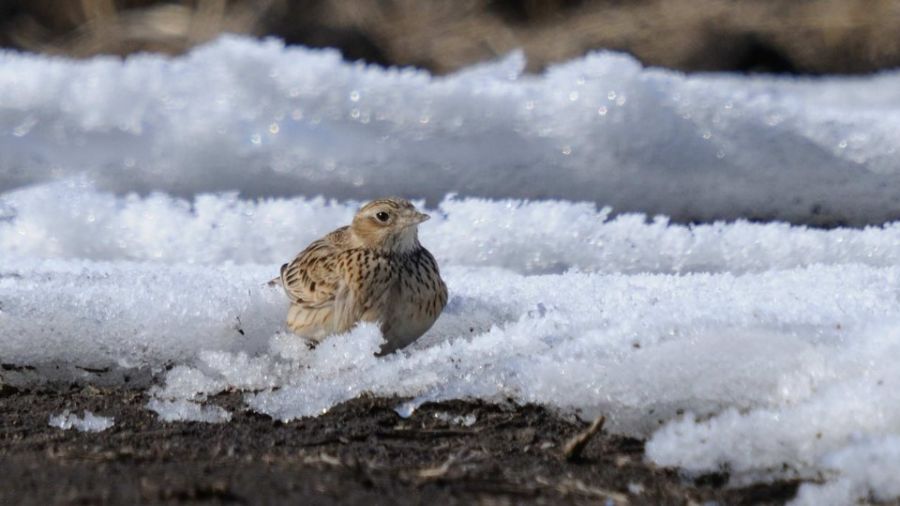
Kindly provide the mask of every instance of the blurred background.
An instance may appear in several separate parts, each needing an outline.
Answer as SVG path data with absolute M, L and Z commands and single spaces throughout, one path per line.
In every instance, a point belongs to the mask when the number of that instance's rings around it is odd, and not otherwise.
M 807 74 L 840 73 L 865 73 L 900 66 L 900 0 L 401 0 L 183 0 L 5 0 L 0 3 L 0 46 L 22 50 L 81 58 L 99 54 L 124 55 L 142 50 L 177 54 L 226 32 L 280 37 L 290 44 L 338 48 L 346 58 L 388 65 L 414 66 L 442 74 L 522 48 L 528 57 L 528 71 L 537 72 L 548 65 L 576 57 L 594 49 L 607 48 L 629 52 L 646 64 L 688 71 L 729 71 Z

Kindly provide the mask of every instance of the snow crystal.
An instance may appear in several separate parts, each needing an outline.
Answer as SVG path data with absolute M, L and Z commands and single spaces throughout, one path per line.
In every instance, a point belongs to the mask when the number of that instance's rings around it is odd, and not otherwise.
M 873 78 L 800 79 L 691 75 L 644 67 L 628 56 L 605 51 L 550 68 L 540 76 L 525 75 L 522 54 L 441 78 L 409 69 L 390 69 L 343 62 L 336 51 L 287 47 L 275 40 L 258 41 L 230 36 L 196 49 L 181 58 L 137 54 L 124 61 L 106 56 L 81 62 L 8 52 L 0 53 L 0 190 L 83 172 L 109 190 L 169 191 L 180 194 L 239 189 L 245 195 L 328 195 L 344 199 L 396 193 L 428 198 L 432 204 L 454 191 L 472 196 L 585 200 L 611 206 L 618 212 L 662 213 L 679 220 L 749 217 L 820 223 L 879 223 L 900 217 L 898 166 L 900 162 L 895 133 L 900 125 L 900 74 L 892 72 Z
M 114 425 L 114 417 L 108 417 L 96 416 L 90 411 L 85 410 L 82 417 L 78 416 L 65 409 L 62 414 L 50 416 L 49 421 L 50 427 L 56 427 L 64 430 L 75 429 L 82 432 L 101 432 L 110 428 Z

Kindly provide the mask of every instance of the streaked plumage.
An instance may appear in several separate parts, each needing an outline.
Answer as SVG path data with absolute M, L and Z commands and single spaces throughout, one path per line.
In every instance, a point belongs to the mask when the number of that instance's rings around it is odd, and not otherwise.
M 418 241 L 417 225 L 429 218 L 404 199 L 392 198 L 372 201 L 359 210 L 350 226 L 341 227 L 309 245 L 291 262 L 282 266 L 280 282 L 291 301 L 286 323 L 293 332 L 317 343 L 329 335 L 346 332 L 360 321 L 379 322 L 387 343 L 381 351 L 387 353 L 406 346 L 426 332 L 435 321 L 447 302 L 447 291 L 434 258 Z

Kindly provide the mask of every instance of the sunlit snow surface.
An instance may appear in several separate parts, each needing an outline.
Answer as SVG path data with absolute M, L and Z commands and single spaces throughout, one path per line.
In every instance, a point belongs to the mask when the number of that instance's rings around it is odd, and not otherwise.
M 587 418 L 605 413 L 609 429 L 648 438 L 647 457 L 693 474 L 727 469 L 737 484 L 781 476 L 820 479 L 801 488 L 798 502 L 844 504 L 861 497 L 892 498 L 900 494 L 894 478 L 900 469 L 900 225 L 831 230 L 738 222 L 686 226 L 623 211 L 665 212 L 677 219 L 752 216 L 811 222 L 879 223 L 899 215 L 900 157 L 895 152 L 900 76 L 806 81 L 683 76 L 641 67 L 621 55 L 600 54 L 557 67 L 544 76 L 522 77 L 518 57 L 444 78 L 340 63 L 335 53 L 281 48 L 279 44 L 226 39 L 177 60 L 142 55 L 123 64 L 101 59 L 78 63 L 6 53 L 0 59 L 0 323 L 2 381 L 24 386 L 49 382 L 129 383 L 152 389 L 148 408 L 164 419 L 228 423 L 232 413 L 205 401 L 221 390 L 243 390 L 248 408 L 284 420 L 316 414 L 365 392 L 406 397 L 397 412 L 407 413 L 428 400 L 468 397 L 548 404 Z M 360 198 L 395 193 L 420 197 L 434 219 L 421 226 L 421 240 L 437 257 L 450 290 L 449 305 L 432 330 L 410 349 L 384 358 L 372 356 L 382 338 L 373 326 L 362 326 L 311 349 L 283 330 L 285 296 L 265 283 L 305 244 L 350 221 Z M 567 198 L 529 202 L 503 199 L 516 196 Z M 203 192 L 240 188 L 244 195 Z
M 437 256 L 451 292 L 449 304 L 434 328 L 408 352 L 376 359 L 380 334 L 368 325 L 330 339 L 312 351 L 281 329 L 287 303 L 278 289 L 265 286 L 282 261 L 319 234 L 348 221 L 357 204 L 298 198 L 254 202 L 227 196 L 201 195 L 191 203 L 162 195 L 116 197 L 77 180 L 21 190 L 1 197 L 9 219 L 0 223 L 3 268 L 0 274 L 0 351 L 6 364 L 37 366 L 37 370 L 8 370 L 7 381 L 31 382 L 58 379 L 107 382 L 167 371 L 148 406 L 166 420 L 228 421 L 231 414 L 203 402 L 208 395 L 232 388 L 246 391 L 248 407 L 281 419 L 311 416 L 365 392 L 411 397 L 406 410 L 428 400 L 468 397 L 542 403 L 610 417 L 609 428 L 649 438 L 648 456 L 657 462 L 703 473 L 727 465 L 738 482 L 773 476 L 836 477 L 824 486 L 853 497 L 879 485 L 877 470 L 900 468 L 895 447 L 900 419 L 897 358 L 900 354 L 900 268 L 895 267 L 900 231 L 897 227 L 826 231 L 748 223 L 681 226 L 633 215 L 613 217 L 589 204 L 448 199 L 430 213 L 436 218 L 422 226 L 422 240 Z M 846 463 L 859 460 L 885 463 L 864 468 Z M 818 502 L 817 489 L 804 489 L 802 497 Z
M 628 56 L 600 52 L 550 69 L 543 76 L 524 76 L 522 54 L 437 79 L 424 72 L 343 63 L 335 50 L 285 49 L 281 42 L 226 38 L 174 60 L 154 55 L 136 55 L 123 64 L 112 56 L 81 63 L 0 51 L 0 190 L 88 171 L 106 190 L 164 190 L 188 197 L 198 192 L 240 189 L 247 196 L 304 194 L 363 199 L 376 195 L 400 193 L 427 198 L 433 205 L 450 192 L 482 197 L 557 198 L 598 202 L 622 211 L 661 213 L 679 220 L 752 217 L 835 224 L 882 222 L 900 217 L 900 155 L 897 151 L 897 133 L 900 128 L 900 73 L 858 79 L 808 80 L 685 75 L 643 67 Z

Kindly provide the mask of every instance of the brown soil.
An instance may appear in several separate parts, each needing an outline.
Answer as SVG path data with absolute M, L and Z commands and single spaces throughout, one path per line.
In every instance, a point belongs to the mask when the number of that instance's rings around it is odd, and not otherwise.
M 0 491 L 0 504 L 134 504 L 138 503 L 359 504 L 695 504 L 713 500 L 723 504 L 781 504 L 795 495 L 797 484 L 784 482 L 739 489 L 727 489 L 725 475 L 711 475 L 689 481 L 673 470 L 658 468 L 643 460 L 643 441 L 600 433 L 591 440 L 578 461 L 568 462 L 561 454 L 566 441 L 589 424 L 567 419 L 539 406 L 507 407 L 479 402 L 452 401 L 425 405 L 406 420 L 394 413 L 397 399 L 361 398 L 340 405 L 320 417 L 283 423 L 242 409 L 241 394 L 220 395 L 213 401 L 234 411 L 234 419 L 227 424 L 164 423 L 144 407 L 147 400 L 144 392 L 122 389 L 74 388 L 70 390 L 20 391 L 8 388 L 0 392 Z M 49 417 L 66 409 L 115 417 L 115 427 L 100 433 L 84 433 L 47 426 Z M 447 421 L 444 415 L 476 415 L 477 421 L 469 427 Z

